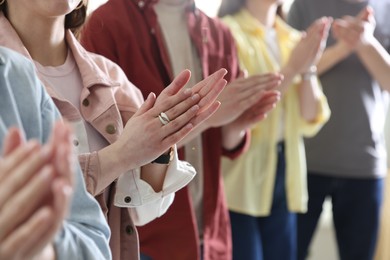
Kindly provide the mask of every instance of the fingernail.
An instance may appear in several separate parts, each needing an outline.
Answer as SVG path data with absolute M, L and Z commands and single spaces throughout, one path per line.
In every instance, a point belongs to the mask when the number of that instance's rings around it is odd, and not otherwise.
M 200 95 L 196 93 L 196 95 L 195 93 L 192 97 L 192 101 L 193 99 L 194 101 L 199 99 L 200 97 Z
M 186 95 L 190 95 L 192 92 L 193 91 L 189 88 L 188 88 L 184 90 L 184 94 Z
M 62 191 L 64 194 L 64 195 L 68 196 L 72 195 L 73 191 L 72 187 L 68 185 L 64 185 L 62 189 Z
M 191 109 L 191 111 L 195 111 L 194 112 L 198 110 L 199 110 L 199 106 L 198 105 L 194 105 Z

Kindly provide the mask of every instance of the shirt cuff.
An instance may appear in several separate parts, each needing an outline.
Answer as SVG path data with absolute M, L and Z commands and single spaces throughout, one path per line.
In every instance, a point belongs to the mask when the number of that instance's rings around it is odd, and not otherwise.
M 240 156 L 240 155 L 248 150 L 250 145 L 250 141 L 251 137 L 250 130 L 246 130 L 245 136 L 244 137 L 240 144 L 235 148 L 231 150 L 228 150 L 224 148 L 221 149 L 223 149 L 222 154 L 232 160 L 233 160 Z
M 195 169 L 187 162 L 182 161 L 178 159 L 177 149 L 175 145 L 174 150 L 174 155 L 172 160 L 168 167 L 164 181 L 162 190 L 156 193 L 151 186 L 140 178 L 140 169 L 135 169 L 121 175 L 118 179 L 116 185 L 116 191 L 114 200 L 115 206 L 122 207 L 138 207 L 161 200 L 179 190 L 185 186 L 192 180 L 196 173 Z M 165 210 L 161 208 L 158 212 L 166 211 L 166 209 L 170 206 L 168 205 Z M 166 205 L 166 203 L 160 203 L 160 205 Z

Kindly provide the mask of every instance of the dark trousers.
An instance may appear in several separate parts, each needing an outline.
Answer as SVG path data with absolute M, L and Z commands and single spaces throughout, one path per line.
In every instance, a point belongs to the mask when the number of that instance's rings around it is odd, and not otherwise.
M 266 217 L 255 217 L 230 211 L 233 239 L 233 259 L 236 260 L 296 260 L 296 214 L 288 211 L 287 207 L 285 187 L 285 169 L 284 146 L 279 144 L 278 149 L 278 159 L 277 172 L 273 196 L 271 214 Z
M 308 178 L 309 203 L 307 214 L 298 214 L 298 259 L 301 260 L 305 259 L 314 232 L 321 214 L 323 202 L 327 196 L 331 197 L 333 208 L 333 217 L 340 259 L 343 260 L 369 260 L 373 259 L 376 246 L 380 216 L 380 211 L 383 198 L 383 193 L 384 179 L 369 179 L 365 180 L 328 177 L 322 176 L 317 174 L 309 173 Z

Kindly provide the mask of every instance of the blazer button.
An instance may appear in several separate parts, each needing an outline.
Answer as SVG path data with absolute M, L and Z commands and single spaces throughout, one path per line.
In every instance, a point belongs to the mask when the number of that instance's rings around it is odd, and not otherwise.
M 128 235 L 132 235 L 134 233 L 134 229 L 131 225 L 127 225 L 126 228 L 126 232 Z
M 89 106 L 90 103 L 88 99 L 87 98 L 82 101 L 82 105 L 86 107 Z
M 105 129 L 108 134 L 115 134 L 117 130 L 115 126 L 112 124 L 110 124 L 106 126 L 106 129 Z
M 124 199 L 125 203 L 130 203 L 131 201 L 131 197 L 130 196 L 126 196 Z
M 77 147 L 79 145 L 79 141 L 76 139 L 73 140 L 73 145 Z

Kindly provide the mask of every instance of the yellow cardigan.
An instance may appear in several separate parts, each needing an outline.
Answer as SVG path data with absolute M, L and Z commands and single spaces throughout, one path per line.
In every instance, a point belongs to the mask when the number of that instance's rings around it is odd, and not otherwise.
M 227 201 L 230 210 L 244 214 L 255 216 L 265 216 L 269 215 L 272 204 L 273 193 L 276 174 L 278 132 L 281 122 L 282 110 L 284 114 L 284 129 L 286 165 L 286 185 L 287 202 L 289 210 L 295 212 L 305 212 L 307 208 L 306 158 L 303 140 L 303 136 L 308 137 L 315 135 L 330 117 L 330 110 L 325 97 L 322 92 L 319 104 L 318 114 L 313 122 L 308 122 L 301 118 L 297 88 L 301 77 L 296 77 L 293 83 L 285 93 L 275 109 L 268 115 L 267 119 L 255 125 L 251 132 L 252 136 L 250 148 L 247 153 L 234 160 L 224 159 L 222 160 Z M 230 28 L 237 44 L 241 68 L 248 70 L 248 75 L 280 71 L 280 65 L 273 60 L 268 53 L 264 37 L 264 27 L 243 8 L 241 11 L 232 16 L 227 16 L 223 18 L 224 23 Z M 278 17 L 275 24 L 282 64 L 286 63 L 292 50 L 301 38 L 301 34 L 286 24 Z

